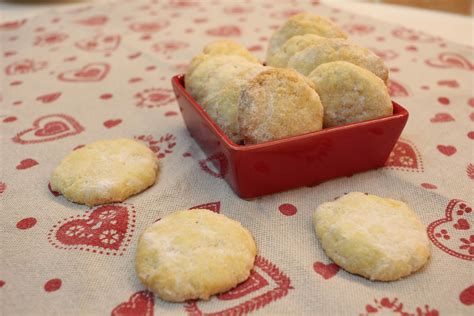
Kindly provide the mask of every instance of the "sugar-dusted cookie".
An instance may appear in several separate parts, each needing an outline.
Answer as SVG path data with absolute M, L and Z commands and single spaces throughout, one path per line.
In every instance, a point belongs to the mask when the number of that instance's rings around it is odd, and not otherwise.
M 187 68 L 186 73 L 185 79 L 191 75 L 200 63 L 214 56 L 225 55 L 230 55 L 239 56 L 247 60 L 252 63 L 259 63 L 258 59 L 251 54 L 248 50 L 236 43 L 230 40 L 220 40 L 211 43 L 207 45 L 203 48 L 203 52 L 194 57 L 191 61 Z
M 136 141 L 128 139 L 116 139 L 114 140 L 103 140 L 92 143 L 73 151 L 66 156 L 52 173 L 50 181 L 51 189 L 59 192 L 69 200 L 73 202 L 90 206 L 107 203 L 123 201 L 129 197 L 142 191 L 154 184 L 159 171 L 159 166 L 157 157 L 148 147 Z
M 324 37 L 333 38 L 331 37 L 347 38 L 347 34 L 335 24 L 335 23 L 328 19 L 320 16 L 309 13 L 301 13 L 293 16 L 284 23 L 282 27 L 275 31 L 270 39 L 266 59 L 271 60 L 276 51 L 288 40 L 294 36 L 306 34 L 315 34 Z
M 256 245 L 250 233 L 240 223 L 225 216 L 208 210 L 199 209 L 174 212 L 148 227 L 140 236 L 136 256 L 136 272 L 141 282 L 148 288 L 164 300 L 175 302 L 180 302 L 191 299 L 206 299 L 215 294 L 227 291 L 248 278 L 252 269 L 257 252 Z
M 324 108 L 324 127 L 331 127 L 388 116 L 393 113 L 393 106 L 387 88 L 382 80 L 371 72 L 354 64 L 342 61 L 336 61 L 323 64 L 319 66 L 309 74 L 309 78 L 312 80 L 319 95 Z
M 185 80 L 185 87 L 188 93 L 201 105 L 203 100 L 210 92 L 220 88 L 223 84 L 229 80 L 237 73 L 253 64 L 243 57 L 238 55 L 212 55 L 199 64 L 190 75 L 186 75 Z
M 258 74 L 243 87 L 239 100 L 239 128 L 246 144 L 255 144 L 320 130 L 322 128 L 323 110 L 320 99 L 310 80 L 291 69 L 272 68 Z
M 259 73 L 267 68 L 259 64 L 248 63 L 248 67 L 244 67 L 239 71 L 235 73 L 222 81 L 222 76 L 217 76 L 213 79 L 208 80 L 211 86 L 215 81 L 215 86 L 219 86 L 218 88 L 210 89 L 208 95 L 203 100 L 201 104 L 209 115 L 232 141 L 237 144 L 241 143 L 243 139 L 240 132 L 238 124 L 238 102 L 241 91 L 246 84 Z
M 326 254 L 338 265 L 349 272 L 360 275 L 371 280 L 388 281 L 396 280 L 409 275 L 423 267 L 427 262 L 430 256 L 430 245 L 425 228 L 416 215 L 405 203 L 395 200 L 357 192 L 352 192 L 334 201 L 321 204 L 315 212 L 313 218 L 316 234 Z
M 381 58 L 367 48 L 362 47 L 347 40 L 338 38 L 327 38 L 320 40 L 314 40 L 313 44 L 309 45 L 303 49 L 295 52 L 288 60 L 287 67 L 292 68 L 304 75 L 307 75 L 320 65 L 328 62 L 337 61 L 346 61 L 366 69 L 370 71 L 380 78 L 385 82 L 388 80 L 388 70 Z M 308 35 L 294 37 L 283 46 L 289 45 L 293 46 L 293 41 L 298 41 L 309 42 L 303 39 Z
M 266 61 L 266 65 L 274 67 L 287 68 L 289 59 L 297 53 L 309 47 L 317 44 L 321 42 L 326 40 L 327 38 L 314 34 L 305 34 L 303 35 L 298 35 L 294 36 L 289 39 L 282 45 L 277 48 L 272 55 L 270 55 Z

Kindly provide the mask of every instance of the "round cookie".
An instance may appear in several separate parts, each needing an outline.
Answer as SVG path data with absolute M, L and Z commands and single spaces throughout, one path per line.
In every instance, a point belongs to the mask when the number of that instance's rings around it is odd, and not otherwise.
M 214 56 L 223 55 L 231 55 L 240 56 L 252 63 L 259 63 L 258 59 L 251 54 L 248 50 L 236 43 L 230 40 L 220 40 L 211 43 L 205 46 L 202 53 L 194 57 L 191 61 L 187 68 L 186 73 L 185 79 L 193 73 L 197 66 L 204 61 Z
M 403 202 L 357 192 L 352 192 L 334 201 L 321 204 L 314 213 L 313 220 L 316 234 L 326 254 L 338 265 L 349 272 L 360 275 L 371 280 L 388 281 L 396 280 L 409 275 L 423 267 L 427 262 L 430 256 L 430 245 L 425 228 L 413 211 Z
M 265 142 L 316 131 L 322 129 L 323 109 L 319 96 L 315 91 L 312 83 L 305 77 L 293 70 L 280 68 L 272 68 L 260 73 L 252 79 L 248 83 L 242 90 L 239 100 L 239 114 L 238 119 L 240 132 L 246 144 L 253 144 Z
M 191 299 L 208 299 L 212 295 L 227 291 L 248 278 L 252 269 L 257 252 L 255 243 L 250 233 L 238 222 L 209 210 L 195 209 L 174 212 L 148 227 L 140 236 L 136 256 L 136 272 L 141 282 L 165 301 L 180 302 Z
M 370 71 L 387 83 L 388 78 L 388 71 L 382 59 L 368 49 L 357 45 L 344 39 L 336 38 L 328 38 L 316 41 L 313 37 L 314 42 L 303 49 L 295 52 L 288 60 L 287 67 L 294 69 L 306 76 L 320 65 L 326 63 L 336 61 L 346 61 L 366 69 Z M 284 45 L 293 45 L 292 40 L 307 42 L 309 41 L 303 39 L 309 35 L 305 35 L 293 38 Z
M 249 80 L 253 78 L 259 73 L 267 68 L 258 64 L 249 64 L 249 67 L 244 68 L 226 80 L 220 81 L 221 87 L 218 89 L 212 89 L 202 102 L 202 105 L 209 115 L 219 126 L 223 131 L 234 143 L 238 144 L 243 141 L 238 124 L 238 102 L 241 90 L 247 84 Z
M 186 75 L 185 80 L 185 87 L 189 94 L 201 105 L 204 98 L 212 91 L 218 89 L 227 81 L 240 71 L 253 64 L 241 56 L 235 55 L 218 55 L 216 56 L 211 56 L 200 63 L 190 75 Z
M 282 27 L 275 31 L 270 39 L 267 54 L 267 60 L 270 60 L 277 50 L 288 40 L 294 36 L 306 34 L 315 34 L 324 37 L 333 38 L 331 37 L 347 38 L 347 34 L 335 24 L 335 23 L 328 19 L 320 16 L 309 13 L 301 13 L 293 16 L 284 23 Z
M 214 42 L 207 45 L 203 48 L 203 53 L 210 55 L 238 55 L 243 57 L 250 62 L 255 63 L 259 63 L 258 59 L 252 55 L 249 51 L 240 45 L 230 40 L 220 40 Z
M 327 39 L 327 38 L 314 34 L 305 34 L 303 35 L 298 35 L 294 36 L 289 39 L 281 46 L 276 49 L 272 55 L 267 57 L 266 64 L 269 66 L 282 68 L 286 68 L 288 64 L 289 59 L 297 53 L 309 47 Z
M 90 206 L 101 204 L 123 201 L 129 197 L 142 191 L 154 184 L 159 170 L 158 160 L 154 153 L 146 146 L 136 141 L 128 139 L 116 139 L 114 140 L 103 140 L 92 143 L 73 151 L 66 156 L 52 173 L 50 181 L 51 189 L 59 192 L 69 200 L 73 202 Z
M 324 127 L 330 127 L 343 125 L 392 115 L 393 108 L 390 96 L 387 88 L 382 80 L 371 72 L 354 64 L 342 61 L 336 61 L 323 64 L 319 66 L 309 74 L 309 78 L 313 81 L 315 88 L 321 99 L 324 109 Z

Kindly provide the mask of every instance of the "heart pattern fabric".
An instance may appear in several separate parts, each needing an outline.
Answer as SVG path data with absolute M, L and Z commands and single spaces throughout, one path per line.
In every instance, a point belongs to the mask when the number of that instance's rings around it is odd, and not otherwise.
M 68 115 L 62 114 L 53 114 L 40 117 L 33 122 L 32 127 L 18 133 L 12 138 L 13 142 L 21 144 L 33 144 L 54 141 L 63 138 L 76 135 L 84 131 L 85 130 L 75 119 Z
M 470 205 L 468 205 L 465 201 L 454 199 L 449 202 L 447 206 L 443 217 L 431 223 L 427 229 L 429 238 L 435 246 L 450 255 L 457 258 L 465 260 L 474 261 L 474 213 Z
M 0 23 L 2 88 L 0 92 L 2 144 L 2 175 L 0 179 L 0 195 L 6 228 L 13 242 L 4 244 L 10 265 L 0 274 L 0 290 L 8 303 L 0 308 L 6 315 L 27 314 L 58 314 L 143 315 L 180 314 L 195 315 L 281 314 L 296 315 L 310 313 L 369 315 L 400 314 L 423 316 L 469 314 L 474 305 L 473 282 L 467 277 L 472 269 L 474 236 L 470 194 L 474 178 L 474 163 L 470 150 L 474 143 L 474 97 L 471 86 L 474 67 L 472 47 L 452 43 L 440 36 L 358 15 L 340 8 L 326 6 L 324 1 L 258 1 L 136 0 L 84 5 L 75 9 L 48 12 L 26 19 Z M 273 32 L 281 27 L 286 19 L 301 12 L 312 12 L 330 19 L 349 35 L 348 39 L 370 49 L 382 59 L 390 72 L 387 88 L 392 98 L 409 112 L 408 123 L 382 168 L 252 200 L 241 200 L 222 179 L 231 177 L 235 163 L 218 150 L 204 154 L 185 128 L 179 106 L 170 82 L 172 76 L 185 73 L 191 60 L 205 45 L 218 40 L 231 39 L 247 49 L 262 62 Z M 145 227 L 174 209 L 207 209 L 240 221 L 256 238 L 259 254 L 249 278 L 230 291 L 213 296 L 210 300 L 170 304 L 159 299 L 140 284 L 132 269 L 138 235 Z M 385 286 L 363 287 L 367 281 L 343 271 L 322 252 L 312 231 L 306 229 L 316 206 L 355 189 L 405 201 L 416 211 L 427 226 L 433 253 L 432 264 L 407 279 Z M 131 204 L 119 203 L 90 207 L 71 203 L 48 185 L 50 174 L 65 155 L 94 141 L 122 137 L 136 140 L 149 147 L 160 161 L 160 173 L 155 184 L 145 191 L 130 198 Z M 312 154 L 307 156 L 307 163 L 325 163 L 317 153 L 327 154 L 351 138 L 334 141 L 330 136 L 310 145 Z M 257 177 L 269 172 L 267 161 L 271 155 L 245 170 Z M 36 268 L 18 272 L 18 267 L 31 260 L 31 244 L 38 254 L 33 263 Z M 95 294 L 81 296 L 81 306 L 67 303 L 71 292 Z M 84 284 L 84 275 L 101 276 Z M 35 296 L 35 304 L 25 303 L 24 297 Z M 382 137 L 382 131 L 371 129 L 372 137 Z M 302 146 L 287 155 L 301 155 Z M 349 168 L 352 156 L 343 158 Z M 277 171 L 285 171 L 288 166 L 283 164 Z M 19 285 L 25 295 L 18 295 Z M 103 273 L 95 275 L 98 266 Z
M 87 38 L 76 42 L 75 45 L 78 48 L 84 51 L 94 53 L 108 53 L 112 52 L 117 49 L 120 43 L 121 39 L 120 35 L 110 35 L 100 34 L 94 36 L 91 38 Z
M 135 229 L 135 209 L 132 205 L 126 204 L 111 204 L 97 207 L 84 215 L 71 216 L 60 221 L 49 231 L 48 240 L 55 248 L 69 250 L 78 250 L 107 255 L 123 255 L 130 243 Z
M 397 170 L 408 171 L 423 172 L 423 166 L 420 154 L 413 143 L 408 140 L 400 139 L 395 145 L 386 162 L 385 167 Z
M 255 260 L 255 265 L 248 279 L 229 291 L 218 295 L 210 300 L 216 304 L 206 304 L 200 301 L 190 301 L 184 304 L 185 309 L 189 315 L 204 315 L 208 314 L 217 315 L 233 315 L 246 314 L 262 308 L 267 305 L 286 296 L 293 288 L 290 278 L 281 272 L 279 268 L 268 260 L 258 255 Z
M 133 294 L 129 299 L 129 300 L 120 304 L 113 309 L 110 316 L 154 316 L 154 296 L 152 292 L 146 291 L 140 291 Z
M 80 68 L 76 69 L 69 70 L 59 74 L 58 79 L 65 82 L 71 82 L 75 83 L 84 82 L 82 83 L 91 82 L 95 82 L 102 81 L 106 77 L 110 70 L 110 65 L 106 63 L 92 63 L 84 66 Z

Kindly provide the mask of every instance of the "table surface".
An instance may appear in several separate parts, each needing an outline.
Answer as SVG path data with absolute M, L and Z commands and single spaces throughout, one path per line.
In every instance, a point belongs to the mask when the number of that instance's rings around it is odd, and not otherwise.
M 399 24 L 426 32 L 431 34 L 440 36 L 452 41 L 469 45 L 473 45 L 473 38 L 474 20 L 472 17 L 449 13 L 381 3 L 364 3 L 357 0 L 329 0 L 324 2 L 325 4 L 335 6 L 351 12 L 376 18 L 383 18 L 384 21 Z M 90 0 L 68 3 L 61 2 L 51 3 L 16 3 L 0 1 L 0 21 L 5 21 L 34 16 L 40 14 L 53 10 L 61 10 L 70 9 L 83 6 L 86 4 L 102 4 L 112 2 L 115 0 Z M 444 23 L 438 23 L 441 19 Z
M 0 113 L 2 174 L 0 179 L 1 229 L 0 283 L 1 313 L 7 315 L 195 315 L 249 312 L 265 315 L 365 315 L 390 314 L 415 315 L 470 315 L 473 310 L 474 213 L 472 209 L 474 171 L 473 150 L 474 132 L 473 49 L 466 37 L 472 30 L 462 18 L 444 14 L 434 26 L 443 25 L 435 34 L 418 31 L 405 24 L 390 24 L 390 14 L 367 7 L 363 11 L 376 17 L 372 18 L 342 9 L 342 4 L 328 6 L 318 1 L 304 2 L 257 1 L 229 2 L 216 0 L 197 3 L 183 0 L 149 1 L 119 1 L 97 5 L 41 13 L 21 12 L 16 22 L 0 23 L 1 67 Z M 411 117 L 384 167 L 374 170 L 248 201 L 238 198 L 223 179 L 227 166 L 216 156 L 206 156 L 186 130 L 169 82 L 173 75 L 180 73 L 205 44 L 218 39 L 229 38 L 241 44 L 262 60 L 271 33 L 290 16 L 298 11 L 308 11 L 330 17 L 346 31 L 353 42 L 369 48 L 382 57 L 390 70 L 389 91 L 393 99 L 408 109 Z M 134 275 L 134 259 L 138 234 L 152 223 L 175 210 L 198 207 L 209 208 L 239 221 L 253 233 L 259 252 L 251 279 L 225 296 L 202 301 L 173 304 L 164 302 L 147 292 Z M 312 214 L 318 205 L 352 191 L 367 192 L 404 201 L 415 211 L 425 226 L 431 243 L 432 257 L 425 269 L 399 281 L 388 283 L 372 282 L 339 269 L 325 254 L 317 240 L 311 222 Z M 161 160 L 161 175 L 154 186 L 122 203 L 90 208 L 72 203 L 48 189 L 50 173 L 71 150 L 96 140 L 120 137 L 134 138 L 149 146 Z M 451 41 L 440 35 L 441 29 L 457 29 Z M 409 10 L 404 12 L 397 21 L 411 20 Z M 2 3 L 2 21 L 10 13 Z

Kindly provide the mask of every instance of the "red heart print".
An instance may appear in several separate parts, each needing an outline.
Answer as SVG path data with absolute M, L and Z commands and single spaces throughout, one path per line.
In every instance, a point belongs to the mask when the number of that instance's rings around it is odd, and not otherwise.
M 8 51 L 4 53 L 4 57 L 8 57 L 16 55 L 18 53 L 15 51 Z
M 455 120 L 453 116 L 448 113 L 436 113 L 434 117 L 429 120 L 433 123 L 446 122 L 453 121 Z
M 197 205 L 189 208 L 190 210 L 193 209 L 206 209 L 216 213 L 220 213 L 220 201 L 216 201 L 218 202 L 212 202 L 204 204 Z
M 134 32 L 150 33 L 159 31 L 169 25 L 169 21 L 160 21 L 158 22 L 154 21 L 152 22 L 137 22 L 133 23 L 129 26 L 131 30 L 136 31 Z
M 88 26 L 97 26 L 104 25 L 108 20 L 107 16 L 101 15 L 96 15 L 98 16 L 93 16 L 80 20 L 76 21 L 77 23 Z
M 457 258 L 465 260 L 474 261 L 474 229 L 473 221 L 474 213 L 471 207 L 464 201 L 456 199 L 452 199 L 448 204 L 445 210 L 443 217 L 431 223 L 427 228 L 428 236 L 435 246 L 450 255 Z
M 359 24 L 347 24 L 343 26 L 343 27 L 346 32 L 352 35 L 366 35 L 372 33 L 375 29 L 375 27 L 371 25 Z
M 286 296 L 292 287 L 291 280 L 272 263 L 261 256 L 256 256 L 254 267 L 248 279 L 236 287 L 225 293 L 220 294 L 211 306 L 201 301 L 187 301 L 184 306 L 189 315 L 240 315 L 244 312 L 246 314 L 263 307 L 273 302 Z M 201 310 L 204 306 L 205 312 Z
M 404 139 L 398 139 L 400 140 L 396 143 L 385 164 L 385 167 L 397 170 L 423 172 L 423 166 L 421 157 L 415 145 L 409 141 Z
M 297 212 L 297 208 L 293 204 L 285 203 L 283 204 L 281 204 L 278 208 L 281 213 L 286 216 L 292 216 L 296 214 Z
M 406 88 L 400 83 L 391 79 L 387 81 L 387 86 L 389 94 L 392 97 L 406 97 L 410 95 L 410 94 Z
M 462 218 L 461 218 L 452 226 L 456 229 L 461 230 L 468 230 L 470 229 L 470 225 L 468 221 L 466 219 Z
M 16 167 L 16 169 L 21 170 L 27 169 L 32 167 L 39 164 L 38 163 L 36 160 L 29 158 L 21 161 Z
M 173 135 L 168 133 L 158 138 L 160 139 L 156 139 L 151 135 L 143 135 L 135 136 L 134 139 L 144 142 L 157 156 L 159 159 L 163 158 L 167 155 L 173 153 L 173 149 L 176 145 L 176 137 Z
M 146 291 L 139 291 L 130 296 L 129 300 L 120 304 L 113 309 L 111 313 L 112 316 L 153 316 L 154 312 L 154 296 L 152 292 Z
M 141 56 L 141 52 L 136 52 L 138 53 L 135 53 L 128 55 L 128 58 L 131 59 L 135 59 Z
M 474 284 L 470 286 L 462 291 L 459 296 L 460 301 L 465 305 L 469 306 L 474 304 Z
M 456 153 L 457 149 L 453 146 L 449 145 L 438 145 L 437 148 L 441 153 L 447 156 L 451 156 Z
M 7 187 L 6 183 L 2 182 L 0 182 L 0 194 L 4 193 L 6 191 Z
M 58 75 L 58 79 L 65 82 L 97 82 L 103 80 L 106 76 L 110 70 L 110 66 L 105 63 L 92 63 L 84 66 L 82 68 L 69 70 L 62 73 Z
M 55 101 L 60 97 L 62 93 L 60 92 L 53 92 L 55 93 L 51 93 L 44 95 L 39 96 L 35 99 L 38 101 L 40 101 L 44 103 L 50 103 Z
M 20 20 L 9 22 L 1 23 L 0 26 L 0 30 L 3 31 L 9 31 L 17 29 L 24 25 L 26 23 L 27 19 L 22 19 L 24 20 Z
M 314 262 L 313 267 L 314 271 L 320 275 L 326 280 L 332 278 L 340 269 L 340 267 L 334 263 L 329 264 L 325 264 L 321 262 Z
M 397 38 L 411 42 L 425 42 L 427 43 L 436 41 L 436 37 L 433 36 L 425 33 L 404 27 L 400 27 L 393 30 L 392 31 L 392 35 Z
M 15 143 L 26 144 L 30 144 L 51 141 L 74 135 L 81 133 L 84 129 L 75 119 L 67 115 L 61 114 L 52 114 L 50 115 L 43 116 L 33 121 L 33 127 L 20 132 L 14 137 L 12 139 Z
M 447 52 L 439 54 L 437 58 L 430 59 L 425 61 L 426 64 L 432 67 L 441 68 L 451 68 L 464 69 L 470 71 L 474 71 L 474 65 L 465 57 L 457 53 Z
M 454 80 L 440 80 L 436 83 L 440 86 L 445 86 L 451 88 L 458 88 L 460 86 L 457 80 L 453 79 Z
M 111 128 L 116 126 L 120 124 L 121 122 L 122 124 L 122 119 L 111 119 L 106 121 L 102 124 L 107 128 Z
M 466 173 L 469 178 L 473 180 L 474 180 L 474 164 L 471 163 L 470 162 L 466 168 Z
M 270 283 L 259 273 L 252 269 L 250 275 L 247 280 L 241 283 L 234 288 L 224 293 L 218 295 L 217 298 L 224 301 L 227 300 L 231 300 L 243 297 L 250 293 L 254 292 L 270 284 Z
M 48 232 L 48 241 L 54 246 L 59 249 L 74 250 L 80 250 L 109 255 L 122 255 L 127 248 L 131 240 L 132 235 L 135 229 L 135 210 L 133 206 L 123 203 L 121 204 L 109 204 L 97 207 L 91 212 L 81 215 L 71 216 L 60 221 Z
M 212 155 L 206 159 L 201 160 L 200 159 L 199 164 L 202 170 L 213 176 L 217 178 L 223 178 L 226 176 L 228 169 L 228 161 L 224 154 L 222 153 L 217 153 L 213 155 Z
M 239 27 L 238 26 L 230 25 L 226 25 L 218 27 L 207 30 L 207 34 L 213 36 L 221 36 L 226 37 L 235 36 L 239 36 L 241 35 L 241 31 Z
M 84 39 L 79 41 L 75 43 L 75 46 L 80 49 L 88 52 L 97 53 L 108 53 L 113 51 L 119 46 L 121 39 L 120 35 L 108 35 L 100 34 L 94 36 L 91 38 Z
M 30 59 L 22 59 L 24 60 L 19 60 L 8 65 L 5 69 L 5 74 L 8 75 L 19 75 L 31 73 L 39 71 L 45 68 L 48 64 L 49 63 L 45 61 L 41 61 Z M 20 80 L 18 84 L 22 82 Z M 10 84 L 13 85 L 13 83 Z
M 437 186 L 433 184 L 429 183 L 421 183 L 421 185 L 423 188 L 430 189 L 437 189 Z
M 402 315 L 406 316 L 410 315 L 427 316 L 436 316 L 441 315 L 439 311 L 431 307 L 427 304 L 421 307 L 412 307 L 412 310 L 407 309 L 408 304 L 399 301 L 399 299 L 397 298 L 382 297 L 381 299 L 373 299 L 373 303 L 365 306 L 365 313 L 359 313 L 359 315 L 367 316 L 375 314 L 386 315 Z
M 54 121 L 56 122 L 50 122 L 46 123 L 44 127 L 40 129 L 36 130 L 35 134 L 33 135 L 40 137 L 59 134 L 68 131 L 69 129 L 68 125 L 63 122 L 59 121 Z

